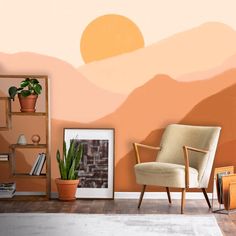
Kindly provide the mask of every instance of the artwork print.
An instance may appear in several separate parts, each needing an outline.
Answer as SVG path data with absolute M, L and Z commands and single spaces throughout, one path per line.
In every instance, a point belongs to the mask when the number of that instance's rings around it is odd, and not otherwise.
M 108 140 L 76 140 L 76 143 L 84 145 L 83 146 L 83 154 L 78 172 L 79 178 L 80 180 L 79 187 L 86 188 L 108 188 Z
M 114 133 L 114 129 L 110 128 L 64 128 L 64 140 L 66 143 L 67 149 L 72 141 L 74 141 L 78 147 L 78 145 L 82 145 L 83 149 L 83 153 L 78 171 L 79 184 L 77 188 L 77 192 L 76 194 L 77 198 L 110 199 L 114 199 Z

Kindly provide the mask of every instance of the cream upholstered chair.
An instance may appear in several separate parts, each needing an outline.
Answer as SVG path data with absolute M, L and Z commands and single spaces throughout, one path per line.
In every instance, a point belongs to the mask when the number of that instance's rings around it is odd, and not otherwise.
M 143 185 L 143 186 L 139 201 L 138 208 L 140 208 L 146 186 L 149 185 L 162 186 L 166 188 L 169 203 L 171 203 L 171 198 L 169 189 L 170 187 L 182 189 L 181 214 L 183 214 L 185 203 L 185 197 L 186 189 L 193 188 L 201 188 L 202 190 L 208 205 L 211 209 L 211 205 L 206 192 L 211 172 L 220 132 L 221 128 L 219 127 L 199 126 L 195 126 L 175 124 L 172 124 L 167 126 L 164 132 L 161 140 L 160 147 L 155 147 L 142 144 L 134 143 L 134 148 L 136 156 L 135 174 L 137 183 Z M 158 150 L 156 161 L 152 162 L 147 162 L 141 163 L 138 147 Z

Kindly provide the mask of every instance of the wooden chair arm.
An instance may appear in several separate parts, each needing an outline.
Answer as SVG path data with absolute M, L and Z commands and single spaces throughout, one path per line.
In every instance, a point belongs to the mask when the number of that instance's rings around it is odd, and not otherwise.
M 205 150 L 191 147 L 187 146 L 183 146 L 188 150 L 202 153 L 206 153 L 205 154 L 209 152 L 209 150 Z
M 135 149 L 136 162 L 137 164 L 141 163 L 140 159 L 139 150 L 138 152 L 138 147 L 146 148 L 147 149 L 158 150 L 162 149 L 160 147 L 156 147 L 148 145 L 137 143 L 133 143 L 134 151 Z
M 184 155 L 185 169 L 185 187 L 188 188 L 189 188 L 189 155 L 188 151 L 193 151 L 206 154 L 210 151 L 209 150 L 205 150 L 191 147 L 187 146 L 183 146 Z

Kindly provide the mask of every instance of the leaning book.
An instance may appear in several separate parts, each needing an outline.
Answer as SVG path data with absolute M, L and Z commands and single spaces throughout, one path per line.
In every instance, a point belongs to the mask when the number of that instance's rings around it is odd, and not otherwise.
M 12 198 L 15 194 L 16 188 L 16 184 L 13 182 L 9 183 L 0 183 L 0 198 Z

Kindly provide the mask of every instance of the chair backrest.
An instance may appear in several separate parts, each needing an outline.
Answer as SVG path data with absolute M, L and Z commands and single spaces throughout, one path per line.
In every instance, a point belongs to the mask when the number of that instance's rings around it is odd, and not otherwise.
M 199 174 L 198 178 L 199 182 L 199 187 L 206 188 L 208 185 L 209 180 L 215 155 L 216 150 L 221 128 L 219 127 L 199 126 L 195 126 L 175 124 L 170 124 L 172 125 L 168 125 L 163 134 L 160 145 L 161 149 L 157 156 L 157 161 L 184 165 L 184 157 L 183 146 L 188 146 L 206 150 L 210 151 L 206 154 L 199 153 L 197 152 L 189 151 L 190 167 L 197 169 Z

